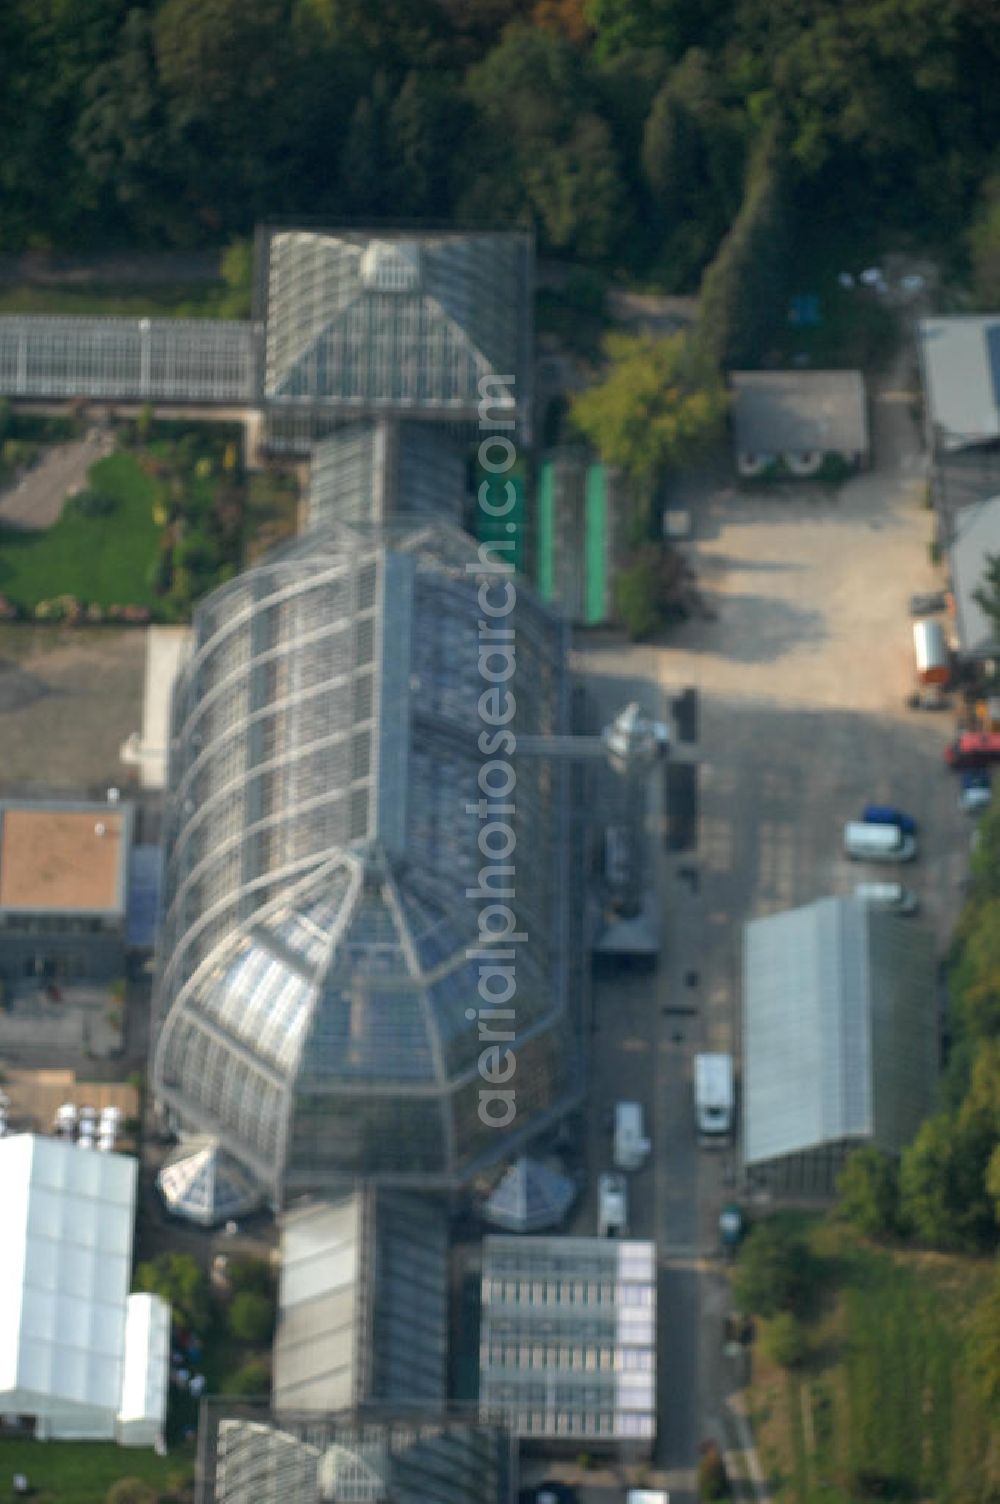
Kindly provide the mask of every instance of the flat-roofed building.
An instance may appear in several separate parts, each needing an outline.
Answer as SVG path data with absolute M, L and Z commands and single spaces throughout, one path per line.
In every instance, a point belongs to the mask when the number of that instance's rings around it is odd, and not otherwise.
M 855 468 L 868 464 L 870 444 L 864 377 L 857 371 L 793 370 L 789 371 L 734 371 L 729 376 L 732 393 L 731 421 L 737 470 L 747 478 L 764 477 L 777 470 L 793 476 L 808 477 L 822 472 L 824 461 L 834 458 Z
M 483 1246 L 480 1359 L 480 1415 L 499 1418 L 523 1441 L 561 1442 L 574 1449 L 609 1448 L 643 1456 L 652 1450 L 656 1432 L 656 1248 L 652 1242 L 595 1238 L 511 1236 L 487 1236 Z
M 962 315 L 922 319 L 917 326 L 917 344 L 924 394 L 928 443 L 933 453 L 943 454 L 996 441 L 1000 436 L 1000 317 L 993 315 Z
M 933 936 L 920 922 L 887 912 L 854 897 L 839 897 L 754 920 L 744 930 L 744 986 L 743 1157 L 751 1181 L 788 1195 L 825 1197 L 833 1193 L 837 1174 L 852 1149 L 869 1143 L 889 1153 L 901 1152 L 933 1108 L 939 1067 L 939 1023 Z
M 9 980 L 27 977 L 100 980 L 120 975 L 123 971 L 133 807 L 117 800 L 104 802 L 0 801 L 0 974 Z

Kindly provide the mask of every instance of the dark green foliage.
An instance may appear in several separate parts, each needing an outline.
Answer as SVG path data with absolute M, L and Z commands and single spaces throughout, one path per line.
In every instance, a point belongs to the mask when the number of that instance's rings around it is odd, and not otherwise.
M 117 498 L 88 486 L 69 501 L 69 508 L 78 515 L 84 517 L 104 517 L 113 513 L 118 506 Z
M 151 1261 L 139 1264 L 135 1273 L 135 1289 L 155 1293 L 171 1303 L 174 1322 L 179 1325 L 191 1327 L 196 1331 L 204 1331 L 209 1315 L 209 1283 L 203 1271 L 191 1255 L 178 1252 L 164 1252 Z
M 786 1312 L 799 1316 L 809 1310 L 818 1289 L 820 1270 L 804 1236 L 794 1225 L 780 1218 L 772 1218 L 755 1225 L 741 1247 L 734 1278 L 734 1293 L 740 1308 L 755 1315 L 770 1317 Z
M 269 1340 L 274 1323 L 274 1309 L 272 1299 L 251 1289 L 245 1289 L 234 1295 L 229 1308 L 228 1322 L 231 1333 L 239 1341 L 258 1346 Z
M 958 1251 L 980 1251 L 996 1245 L 996 1223 L 986 1184 L 987 1169 L 998 1137 L 994 1125 L 979 1115 L 967 1114 L 964 1108 L 956 1116 L 941 1113 L 924 1123 L 912 1145 L 904 1151 L 900 1179 L 902 1220 L 918 1240 L 931 1246 Z
M 272 1267 L 266 1259 L 249 1256 L 235 1256 L 228 1261 L 227 1270 L 227 1280 L 234 1293 L 249 1292 L 264 1296 L 269 1300 L 274 1300 L 275 1278 Z
M 698 1466 L 697 1477 L 698 1497 L 700 1501 L 715 1501 L 727 1499 L 731 1496 L 731 1490 L 722 1454 L 717 1445 L 713 1442 L 703 1445 Z
M 886 1236 L 896 1231 L 899 1218 L 899 1177 L 896 1162 L 872 1145 L 853 1151 L 838 1179 L 839 1209 L 842 1216 L 868 1236 Z
M 725 369 L 756 367 L 766 359 L 777 329 L 782 325 L 788 290 L 789 220 L 782 153 L 773 136 L 759 148 L 750 170 L 745 197 L 734 223 L 702 280 L 697 341 L 708 360 Z
M 652 546 L 618 574 L 615 590 L 615 601 L 617 614 L 631 641 L 638 641 L 653 635 L 662 623 L 662 601 L 661 578 L 658 555 Z
M 226 1386 L 226 1392 L 232 1395 L 247 1398 L 265 1398 L 269 1395 L 271 1378 L 269 1365 L 264 1359 L 251 1359 L 244 1364 L 229 1381 Z

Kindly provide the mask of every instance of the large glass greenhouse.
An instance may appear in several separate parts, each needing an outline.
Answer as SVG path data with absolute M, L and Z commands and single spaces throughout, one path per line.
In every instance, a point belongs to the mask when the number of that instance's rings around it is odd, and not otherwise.
M 384 231 L 262 230 L 257 238 L 258 316 L 265 326 L 262 385 L 269 444 L 275 448 L 306 448 L 335 423 L 366 412 L 474 424 L 479 421 L 482 380 L 502 375 L 506 380 L 506 414 L 523 426 L 530 412 L 532 241 L 527 233 L 440 232 L 418 235 Z M 503 386 L 493 386 L 498 412 Z
M 166 846 L 165 917 L 156 1001 L 155 1092 L 176 1127 L 210 1136 L 254 1177 L 271 1202 L 361 1176 L 392 1184 L 455 1188 L 565 1112 L 580 1084 L 567 1019 L 567 809 L 561 765 L 541 756 L 510 756 L 517 783 L 510 820 L 516 878 L 510 906 L 526 941 L 518 946 L 516 976 L 517 1119 L 507 1130 L 487 1126 L 479 1113 L 481 1043 L 476 948 L 481 907 L 466 894 L 481 882 L 481 721 L 480 584 L 486 581 L 473 541 L 449 524 L 401 518 L 383 526 L 335 523 L 309 532 L 209 597 L 195 614 L 195 649 L 175 692 Z M 561 734 L 568 722 L 564 630 L 522 587 L 512 618 L 517 646 L 515 735 Z

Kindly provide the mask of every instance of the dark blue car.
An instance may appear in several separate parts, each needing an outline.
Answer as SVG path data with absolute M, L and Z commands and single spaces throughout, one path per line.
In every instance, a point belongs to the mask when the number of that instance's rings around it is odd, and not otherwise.
M 895 825 L 906 834 L 915 835 L 917 831 L 917 822 L 909 815 L 894 807 L 869 804 L 864 808 L 862 819 L 865 823 Z

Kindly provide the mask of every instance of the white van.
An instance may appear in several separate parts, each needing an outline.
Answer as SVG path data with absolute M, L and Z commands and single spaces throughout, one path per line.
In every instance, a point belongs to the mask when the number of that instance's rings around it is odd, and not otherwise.
M 633 1102 L 621 1102 L 616 1104 L 614 1122 L 614 1145 L 613 1156 L 616 1170 L 637 1170 L 646 1162 L 650 1149 L 650 1143 L 644 1132 L 643 1110 L 640 1104 Z
M 612 1172 L 605 1172 L 598 1177 L 598 1234 L 601 1238 L 623 1236 L 627 1234 L 628 1213 L 627 1200 L 627 1183 L 623 1175 Z
M 698 1053 L 694 1059 L 694 1093 L 696 1124 L 699 1135 L 712 1138 L 727 1135 L 732 1130 L 734 1111 L 734 1077 L 732 1055 L 717 1053 Z
M 879 883 L 875 882 L 867 883 L 863 882 L 856 885 L 854 891 L 856 897 L 869 904 L 903 915 L 912 915 L 918 911 L 919 903 L 915 892 L 896 882 Z
M 864 822 L 851 822 L 844 826 L 843 842 L 845 854 L 851 859 L 875 862 L 903 862 L 913 859 L 917 853 L 916 837 L 904 832 L 898 825 Z

